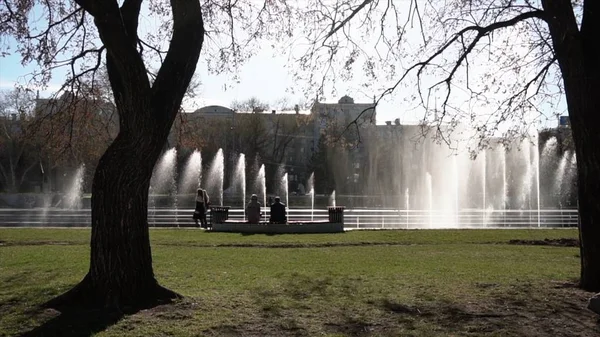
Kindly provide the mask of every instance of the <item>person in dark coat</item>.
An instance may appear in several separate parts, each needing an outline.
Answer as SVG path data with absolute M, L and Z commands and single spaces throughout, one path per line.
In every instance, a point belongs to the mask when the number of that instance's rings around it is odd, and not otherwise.
M 270 222 L 272 223 L 276 223 L 280 224 L 288 222 L 287 221 L 286 208 L 285 204 L 281 203 L 280 198 L 281 197 L 275 197 L 275 201 L 270 207 Z
M 198 188 L 195 203 L 196 203 L 193 218 L 197 226 L 199 225 L 202 228 L 206 229 L 208 225 L 207 224 L 206 215 L 209 203 L 210 204 L 208 195 L 206 191 L 202 188 Z M 200 224 L 198 223 L 200 220 Z

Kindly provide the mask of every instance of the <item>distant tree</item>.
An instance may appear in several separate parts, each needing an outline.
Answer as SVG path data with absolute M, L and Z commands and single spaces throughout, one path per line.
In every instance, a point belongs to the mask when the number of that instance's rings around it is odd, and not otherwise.
M 102 155 L 116 136 L 118 130 L 116 110 L 112 103 L 86 95 L 83 99 L 72 102 L 66 97 L 59 99 L 38 100 L 37 113 L 30 119 L 29 126 L 31 141 L 38 153 L 39 158 L 49 165 L 50 169 L 75 163 L 76 165 L 83 164 L 90 168 L 94 168 Z
M 331 193 L 336 187 L 336 176 L 334 169 L 333 157 L 331 153 L 334 148 L 325 139 L 325 137 L 320 137 L 317 149 L 311 158 L 309 164 L 309 171 L 314 172 L 315 178 L 315 189 L 316 193 Z M 337 175 L 338 179 L 344 177 L 341 175 Z M 342 188 L 344 180 L 340 185 Z
M 34 102 L 32 93 L 28 91 L 19 89 L 13 89 L 13 90 L 0 92 L 0 187 L 9 192 L 18 192 L 28 173 L 35 167 L 39 165 L 39 161 L 32 153 L 32 139 L 27 133 L 33 109 Z
M 242 101 L 232 101 L 232 109 L 238 112 L 251 113 L 261 113 L 267 111 L 269 108 L 269 104 L 260 100 L 256 97 L 252 97 Z

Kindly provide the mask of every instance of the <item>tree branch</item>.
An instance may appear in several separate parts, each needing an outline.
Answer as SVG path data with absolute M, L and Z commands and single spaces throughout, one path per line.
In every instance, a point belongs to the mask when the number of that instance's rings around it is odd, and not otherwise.
M 153 84 L 152 93 L 158 117 L 162 119 L 173 120 L 180 107 L 183 96 L 194 74 L 204 39 L 204 27 L 201 8 L 197 0 L 171 0 L 173 19 L 173 33 L 167 54 Z M 165 102 L 161 97 L 181 97 L 177 102 Z M 173 95 L 174 91 L 183 95 Z

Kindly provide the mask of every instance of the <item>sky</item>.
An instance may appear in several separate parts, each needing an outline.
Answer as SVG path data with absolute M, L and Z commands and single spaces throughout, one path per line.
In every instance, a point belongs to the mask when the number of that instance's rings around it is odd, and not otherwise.
M 186 102 L 184 107 L 186 111 L 192 111 L 205 105 L 217 105 L 230 106 L 233 101 L 255 97 L 272 105 L 284 98 L 293 104 L 306 100 L 302 94 L 298 93 L 292 94 L 287 89 L 296 86 L 286 67 L 288 60 L 286 56 L 274 56 L 274 51 L 270 46 L 266 46 L 261 51 L 239 69 L 239 80 L 232 80 L 232 74 L 218 75 L 209 73 L 207 66 L 202 57 L 197 67 L 196 74 L 202 83 L 195 98 L 191 101 Z M 0 89 L 9 89 L 14 87 L 16 83 L 25 84 L 30 73 L 36 69 L 35 65 L 22 66 L 20 54 L 12 54 L 5 57 L 0 57 Z M 380 95 L 375 91 L 367 93 L 351 88 L 360 85 L 357 83 L 338 84 L 341 89 L 337 98 L 327 95 L 326 102 L 333 103 L 346 94 L 354 98 L 356 103 L 369 103 L 373 101 L 373 95 Z M 48 96 L 58 90 L 62 84 L 61 80 L 65 75 L 64 68 L 54 72 L 53 78 L 45 90 L 40 90 L 40 97 Z M 381 123 L 400 117 L 387 100 L 378 107 L 378 119 Z
M 239 69 L 238 80 L 232 80 L 231 74 L 217 75 L 209 73 L 207 65 L 202 54 L 197 69 L 196 74 L 202 83 L 195 98 L 191 101 L 187 101 L 184 105 L 185 111 L 192 111 L 205 105 L 217 105 L 230 106 L 233 101 L 255 97 L 268 103 L 274 104 L 278 101 L 284 99 L 293 104 L 313 98 L 303 97 L 300 89 L 291 94 L 287 89 L 302 86 L 302 83 L 295 83 L 286 66 L 290 66 L 288 58 L 270 47 L 270 43 L 264 43 L 259 52 Z M 417 123 L 422 117 L 422 111 L 413 108 L 406 102 L 406 98 L 415 92 L 414 85 L 403 87 L 392 95 L 382 100 L 377 109 L 377 123 L 381 124 L 399 118 L 402 124 Z M 386 85 L 375 86 L 366 89 L 362 86 L 360 75 L 351 80 L 336 83 L 337 95 L 333 96 L 326 91 L 324 102 L 335 103 L 341 96 L 346 95 L 353 97 L 356 103 L 368 103 L 373 102 L 375 96 L 379 96 Z M 35 69 L 34 65 L 22 66 L 19 54 L 12 54 L 0 58 L 0 89 L 9 89 L 18 84 L 26 84 L 28 75 Z M 65 76 L 65 69 L 56 70 L 48 87 L 40 91 L 40 97 L 48 97 L 60 87 Z M 453 95 L 457 97 L 465 94 L 466 90 L 458 85 L 454 87 Z M 473 108 L 470 102 L 463 102 L 463 107 Z M 14 51 L 14 42 L 8 41 L 0 41 L 12 45 Z M 486 109 L 481 106 L 476 109 Z

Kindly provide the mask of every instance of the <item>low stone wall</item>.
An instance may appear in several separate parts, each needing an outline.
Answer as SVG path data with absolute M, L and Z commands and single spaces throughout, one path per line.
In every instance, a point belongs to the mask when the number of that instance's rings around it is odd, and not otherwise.
M 343 223 L 333 223 L 325 222 L 278 224 L 250 224 L 243 222 L 226 221 L 222 223 L 216 223 L 212 225 L 212 231 L 217 232 L 253 233 L 275 234 L 308 233 L 335 233 L 344 232 L 344 227 Z

